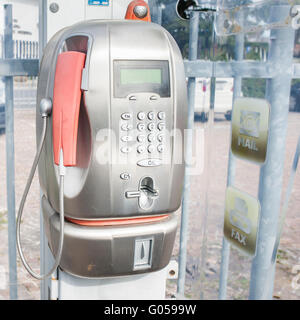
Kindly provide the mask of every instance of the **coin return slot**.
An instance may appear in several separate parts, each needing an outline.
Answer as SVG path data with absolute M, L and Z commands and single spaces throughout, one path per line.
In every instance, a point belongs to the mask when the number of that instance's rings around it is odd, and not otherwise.
M 158 196 L 159 195 L 158 190 L 155 190 L 154 185 L 153 179 L 150 177 L 146 177 L 142 179 L 140 183 L 139 188 L 137 191 L 127 191 L 125 194 L 126 198 L 130 199 L 134 198 L 138 198 L 138 203 L 141 209 L 145 210 L 149 210 L 152 206 L 154 201 Z
M 151 208 L 156 197 L 158 197 L 158 191 L 154 189 L 154 183 L 152 178 L 150 177 L 146 177 L 141 181 L 139 191 L 140 189 L 139 205 L 142 209 L 147 210 L 149 210 Z

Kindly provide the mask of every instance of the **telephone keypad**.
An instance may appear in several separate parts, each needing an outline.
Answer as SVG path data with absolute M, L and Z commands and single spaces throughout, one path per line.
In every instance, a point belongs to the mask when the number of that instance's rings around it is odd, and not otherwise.
M 126 120 L 127 123 L 121 122 L 121 131 L 127 131 L 128 133 L 120 137 L 120 151 L 125 154 L 135 152 L 138 154 L 142 154 L 146 151 L 149 155 L 153 153 L 153 156 L 160 154 L 164 152 L 164 143 L 163 145 L 164 137 L 163 131 L 166 127 L 165 118 L 166 120 L 166 113 L 163 111 L 159 111 L 155 112 L 153 111 L 147 112 L 143 111 L 139 111 L 135 114 L 128 112 L 122 113 L 120 117 L 122 121 Z M 135 126 L 137 131 L 133 130 Z

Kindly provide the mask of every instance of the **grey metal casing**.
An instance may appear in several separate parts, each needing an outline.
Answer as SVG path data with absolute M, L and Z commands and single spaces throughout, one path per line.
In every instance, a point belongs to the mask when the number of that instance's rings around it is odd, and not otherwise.
M 167 266 L 170 260 L 175 239 L 178 219 L 176 215 L 170 215 L 162 221 L 147 223 L 135 224 L 131 225 L 95 227 L 82 226 L 65 221 L 64 242 L 63 252 L 60 263 L 60 268 L 72 275 L 85 278 L 97 278 L 138 274 L 157 271 L 162 269 Z M 54 256 L 57 251 L 59 235 L 59 214 L 54 211 L 44 195 L 42 198 L 42 209 L 46 234 L 49 241 L 49 246 Z M 137 242 L 144 242 L 151 241 L 151 249 L 143 255 L 147 258 L 146 263 L 139 263 L 139 257 L 137 257 Z M 142 254 L 139 250 L 138 255 Z
M 187 124 L 187 104 L 186 83 L 182 58 L 177 44 L 167 31 L 157 24 L 139 21 L 116 21 L 92 20 L 76 24 L 59 31 L 49 42 L 45 49 L 41 65 L 38 84 L 37 109 L 42 98 L 53 98 L 53 88 L 57 55 L 62 51 L 76 50 L 88 53 L 82 83 L 84 91 L 81 106 L 78 137 L 78 167 L 67 168 L 65 179 L 65 216 L 72 218 L 86 220 L 106 218 L 161 214 L 174 212 L 180 206 L 184 176 L 184 130 Z M 157 61 L 168 61 L 170 77 L 170 97 L 161 97 L 150 92 L 131 93 L 137 100 L 130 100 L 129 96 L 125 98 L 115 98 L 114 93 L 114 60 Z M 122 147 L 120 126 L 127 122 L 134 127 L 130 134 L 135 138 L 138 133 L 134 130 L 138 122 L 136 115 L 140 111 L 157 113 L 161 111 L 166 113 L 165 125 L 168 132 L 177 129 L 180 134 L 174 136 L 165 144 L 164 157 L 168 162 L 155 167 L 142 167 L 136 164 L 140 160 L 148 158 L 147 150 L 142 156 L 136 152 L 137 142 L 133 141 L 127 144 L 133 151 L 125 155 L 119 152 Z M 42 190 L 54 210 L 59 212 L 58 189 L 58 171 L 53 161 L 52 128 L 52 116 L 50 119 L 45 144 L 39 163 L 39 177 Z M 159 192 L 147 210 L 141 207 L 139 198 L 126 198 L 126 192 L 139 191 L 141 180 L 146 177 L 153 179 L 153 188 Z M 37 114 L 37 137 L 38 143 L 42 127 L 41 117 Z M 108 129 L 115 134 L 115 139 L 111 133 L 105 142 L 101 132 Z M 120 116 L 126 112 L 132 113 L 132 119 L 124 122 Z M 130 180 L 123 180 L 119 177 L 123 173 L 130 174 Z M 106 152 L 108 162 L 101 163 Z M 156 151 L 152 157 L 161 158 L 160 154 Z M 158 100 L 149 100 L 153 95 Z M 117 160 L 113 161 L 113 155 L 117 155 Z

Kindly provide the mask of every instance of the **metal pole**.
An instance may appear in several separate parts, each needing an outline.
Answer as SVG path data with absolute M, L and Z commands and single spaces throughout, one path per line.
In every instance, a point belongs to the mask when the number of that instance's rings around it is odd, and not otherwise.
M 184 296 L 185 278 L 186 270 L 187 252 L 188 230 L 189 201 L 190 195 L 190 178 L 187 172 L 187 165 L 184 183 L 184 188 L 182 208 L 181 217 L 180 240 L 179 263 L 179 269 L 178 282 L 177 293 L 182 297 Z M 192 158 L 192 131 L 194 124 L 194 116 L 195 94 L 196 78 L 189 78 L 188 83 L 188 100 L 189 104 L 188 115 L 188 121 L 186 143 L 186 162 L 189 163 Z M 198 39 L 199 19 L 199 12 L 192 12 L 190 21 L 189 40 L 189 60 L 196 60 L 197 58 Z
M 8 238 L 9 260 L 9 271 L 10 293 L 10 299 L 17 300 L 17 267 L 16 260 L 17 256 L 16 249 L 16 227 L 15 204 L 15 178 L 14 155 L 14 122 L 13 81 L 13 77 L 9 76 L 10 77 L 5 76 L 5 111 L 6 133 L 6 160 L 7 172 L 6 176 L 7 180 L 7 196 L 8 218 Z M 13 58 L 12 21 L 13 23 L 12 12 L 12 5 L 4 5 L 5 22 L 4 39 L 4 58 L 7 59 Z
M 39 58 L 41 63 L 44 48 L 47 42 L 47 0 L 39 0 Z M 40 260 L 40 265 L 41 275 L 46 273 L 46 253 L 48 242 L 45 233 L 43 219 L 43 215 L 41 205 L 41 201 L 40 204 Z M 48 286 L 47 284 L 49 280 L 45 279 L 41 281 L 40 290 L 40 299 L 45 301 L 48 297 Z M 40 200 L 42 197 L 42 192 L 40 189 Z
M 230 255 L 230 246 L 227 240 L 223 237 L 222 249 L 221 258 L 220 277 L 219 286 L 219 300 L 226 300 L 227 290 L 227 284 Z M 235 175 L 236 169 L 236 162 L 234 156 L 233 156 L 230 148 L 229 152 L 228 169 L 227 186 L 230 186 L 234 184 Z M 243 60 L 244 46 L 244 33 L 236 35 L 235 48 L 235 60 L 239 61 Z M 240 76 L 236 76 L 234 80 L 233 101 L 233 107 L 235 99 L 241 96 L 242 83 L 242 79 Z
M 266 97 L 271 105 L 268 150 L 266 163 L 261 169 L 259 187 L 259 198 L 261 205 L 261 213 L 258 238 L 257 254 L 252 263 L 250 289 L 249 299 L 271 299 L 273 290 L 275 271 L 275 264 L 272 263 L 272 255 L 277 234 L 281 195 L 285 152 L 287 126 L 288 122 L 289 102 L 290 88 L 292 76 L 292 70 L 294 39 L 294 31 L 290 28 L 284 28 L 271 30 L 271 39 L 269 60 L 280 72 L 272 79 L 268 80 L 267 85 Z M 273 13 L 276 19 L 289 14 L 289 6 L 273 6 Z
M 160 4 L 157 9 L 157 24 L 162 25 L 162 16 L 163 8 L 163 4 Z

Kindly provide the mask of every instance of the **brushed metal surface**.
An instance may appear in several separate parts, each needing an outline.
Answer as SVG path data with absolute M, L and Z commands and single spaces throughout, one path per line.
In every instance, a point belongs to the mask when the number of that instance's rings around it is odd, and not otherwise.
M 80 114 L 78 141 L 78 152 L 79 162 L 76 168 L 67 168 L 65 180 L 65 215 L 70 218 L 92 220 L 102 218 L 151 215 L 173 212 L 180 206 L 184 176 L 184 163 L 175 164 L 174 159 L 182 158 L 184 147 L 178 136 L 170 138 L 170 143 L 165 145 L 163 153 L 171 163 L 153 167 L 139 166 L 138 162 L 148 157 L 147 152 L 143 154 L 136 152 L 136 142 L 132 142 L 132 152 L 123 155 L 113 164 L 112 156 L 119 151 L 121 146 L 120 131 L 120 121 L 131 123 L 134 129 L 137 124 L 137 114 L 142 111 L 146 113 L 153 111 L 157 114 L 163 111 L 165 115 L 164 123 L 167 130 L 179 129 L 182 136 L 187 125 L 187 104 L 186 83 L 182 58 L 177 45 L 168 32 L 159 25 L 140 21 L 116 21 L 92 20 L 76 24 L 57 32 L 45 48 L 40 70 L 38 86 L 37 107 L 43 98 L 53 98 L 53 87 L 57 55 L 62 51 L 70 50 L 87 51 L 87 58 L 84 75 L 84 90 Z M 171 96 L 163 98 L 150 92 L 140 93 L 131 93 L 129 97 L 122 99 L 113 97 L 114 79 L 113 60 L 156 60 L 169 62 Z M 42 190 L 55 211 L 59 212 L 58 193 L 58 171 L 53 161 L 52 138 L 52 117 L 49 117 L 49 128 L 39 166 L 39 177 Z M 144 210 L 139 205 L 139 199 L 128 199 L 125 195 L 127 191 L 138 191 L 140 180 L 146 177 L 150 177 L 159 191 L 159 195 L 153 202 L 150 210 Z M 110 129 L 116 134 L 116 142 L 110 135 L 107 141 L 102 141 L 101 130 Z M 41 119 L 37 112 L 37 140 L 39 140 L 41 129 Z M 121 119 L 121 115 L 127 111 L 135 116 L 129 121 Z M 101 163 L 104 150 L 109 158 L 108 163 Z M 119 177 L 124 172 L 130 175 L 130 179 L 124 180 Z M 155 151 L 152 158 L 159 158 L 160 154 Z M 122 164 L 123 159 L 131 163 Z M 145 146 L 147 151 L 148 142 L 146 138 Z

